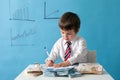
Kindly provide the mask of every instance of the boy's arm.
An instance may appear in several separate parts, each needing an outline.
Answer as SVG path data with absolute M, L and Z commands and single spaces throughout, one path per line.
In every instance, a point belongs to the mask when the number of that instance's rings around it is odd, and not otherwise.
M 66 61 L 56 64 L 52 65 L 55 67 L 65 67 L 70 65 L 70 63 L 68 59 L 67 61 Z
M 48 67 L 50 62 L 50 64 L 54 64 L 54 63 L 58 56 L 60 48 L 59 47 L 59 39 L 54 45 L 47 59 L 45 61 L 47 66 L 48 64 Z M 48 63 L 47 61 L 48 59 Z M 51 63 L 51 61 L 52 61 L 52 62 Z

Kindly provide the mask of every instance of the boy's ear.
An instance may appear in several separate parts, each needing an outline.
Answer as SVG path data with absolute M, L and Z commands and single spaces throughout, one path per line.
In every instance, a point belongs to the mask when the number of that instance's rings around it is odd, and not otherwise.
M 79 29 L 78 29 L 77 33 L 81 30 Z

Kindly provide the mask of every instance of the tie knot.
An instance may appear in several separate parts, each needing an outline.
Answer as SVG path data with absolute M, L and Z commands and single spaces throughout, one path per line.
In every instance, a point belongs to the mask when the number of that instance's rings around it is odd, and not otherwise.
M 65 43 L 69 46 L 72 44 L 70 43 L 72 42 L 68 41 Z

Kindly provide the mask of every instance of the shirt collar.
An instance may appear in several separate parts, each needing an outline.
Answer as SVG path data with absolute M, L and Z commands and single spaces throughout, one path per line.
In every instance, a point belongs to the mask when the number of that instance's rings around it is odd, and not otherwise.
M 73 38 L 74 39 L 70 41 L 72 45 L 76 40 L 77 38 L 77 35 Z M 65 40 L 63 42 L 65 45 L 67 41 Z

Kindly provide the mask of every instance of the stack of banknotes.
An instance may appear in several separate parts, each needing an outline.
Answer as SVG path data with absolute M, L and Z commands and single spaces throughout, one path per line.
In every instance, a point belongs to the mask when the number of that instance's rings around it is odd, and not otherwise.
M 90 74 L 88 73 L 95 74 L 102 74 L 103 73 L 103 69 L 102 65 L 101 65 L 97 63 L 79 63 L 78 68 L 77 66 L 77 71 L 81 73 L 85 73 Z
M 43 75 L 49 77 L 72 77 L 70 78 L 81 76 L 81 73 L 78 72 L 74 67 L 75 66 L 70 66 L 66 67 L 59 67 L 61 68 L 48 67 L 43 70 Z

